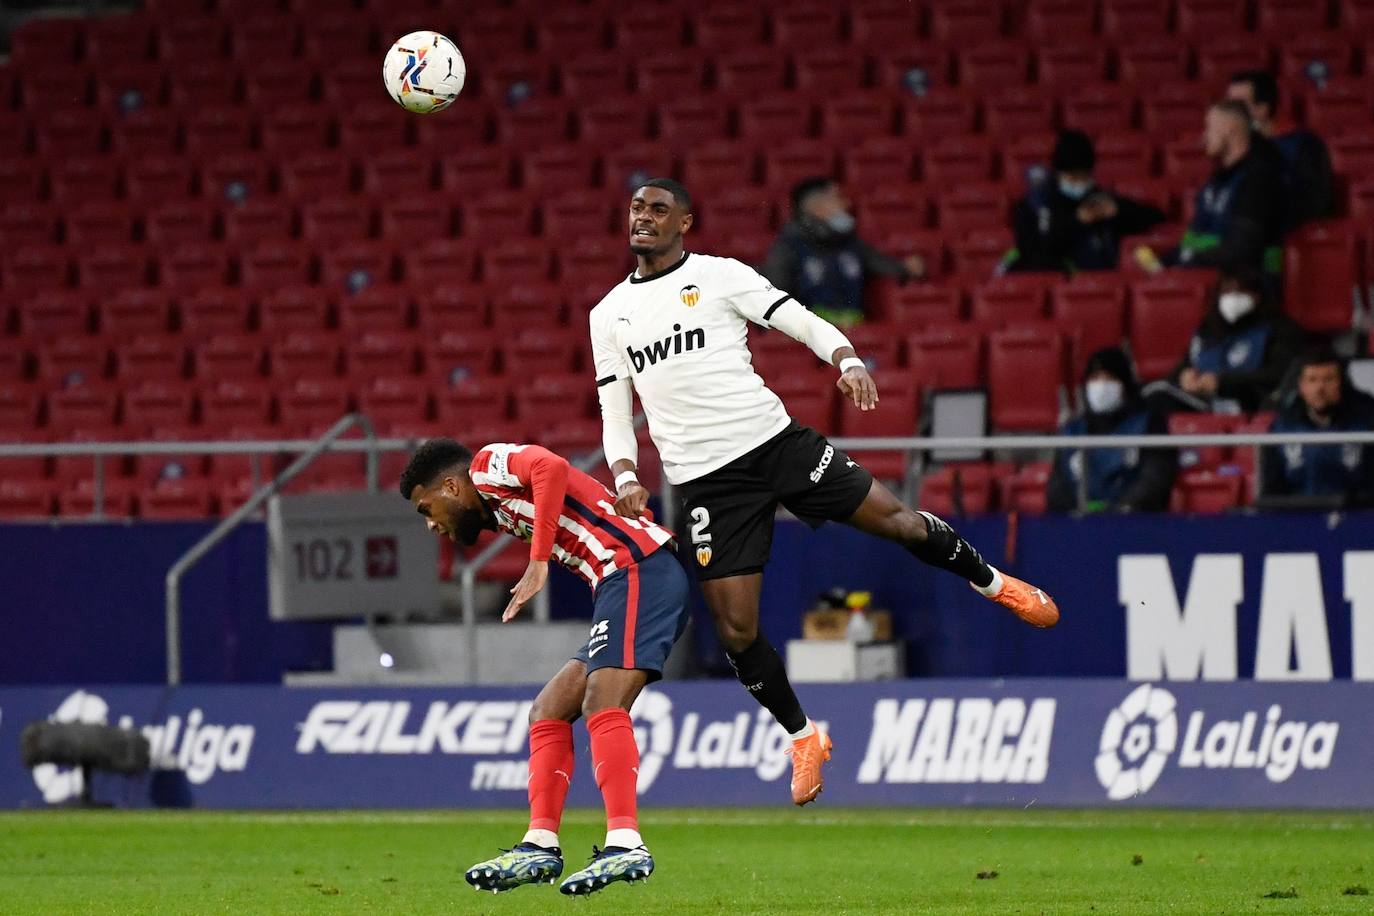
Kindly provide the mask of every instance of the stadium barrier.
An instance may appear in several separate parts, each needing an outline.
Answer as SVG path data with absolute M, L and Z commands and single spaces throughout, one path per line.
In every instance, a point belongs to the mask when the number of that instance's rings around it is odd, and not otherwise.
M 928 805 L 1259 808 L 1344 808 L 1369 806 L 1374 789 L 1374 684 L 1174 683 L 1060 679 L 984 680 L 961 679 L 841 685 L 801 689 L 810 713 L 836 740 L 822 805 Z M 96 796 L 129 807 L 286 808 L 517 808 L 525 805 L 527 716 L 535 688 L 333 689 L 222 687 L 13 688 L 0 690 L 0 774 L 0 808 L 37 807 L 70 801 L 82 792 L 81 771 L 46 764 L 26 771 L 13 751 L 24 724 L 37 720 L 104 722 L 141 730 L 150 742 L 153 772 L 141 777 L 96 776 Z M 679 682 L 654 685 L 632 710 L 641 756 L 640 791 L 651 825 L 654 806 L 788 805 L 786 736 L 736 683 Z M 572 780 L 571 805 L 600 804 L 584 753 Z

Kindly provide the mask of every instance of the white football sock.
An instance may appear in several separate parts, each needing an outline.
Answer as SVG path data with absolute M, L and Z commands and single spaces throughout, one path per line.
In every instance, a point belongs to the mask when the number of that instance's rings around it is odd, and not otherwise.
M 988 568 L 992 571 L 993 577 L 989 585 L 984 587 L 971 583 L 972 587 L 981 594 L 987 597 L 992 598 L 996 597 L 1001 591 L 1004 585 L 1004 581 L 1003 577 L 997 569 L 989 564 Z
M 530 843 L 548 849 L 560 847 L 558 833 L 543 829 L 529 829 L 521 842 Z
M 789 733 L 789 737 L 794 741 L 803 739 L 811 736 L 816 733 L 816 727 L 812 721 L 808 719 L 804 727 L 796 733 Z
M 626 828 L 619 828 L 607 831 L 604 847 L 621 847 L 629 849 L 633 849 L 644 845 L 640 834 L 636 829 Z

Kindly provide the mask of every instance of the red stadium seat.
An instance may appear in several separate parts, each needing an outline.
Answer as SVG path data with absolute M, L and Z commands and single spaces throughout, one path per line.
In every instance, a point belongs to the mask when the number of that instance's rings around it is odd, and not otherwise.
M 202 425 L 208 429 L 220 430 L 239 425 L 271 422 L 272 401 L 271 386 L 276 383 L 261 379 L 245 379 L 231 381 L 227 380 L 220 381 L 208 390 L 202 390 L 199 397 Z
M 47 387 L 42 384 L 17 380 L 0 381 L 0 432 L 7 441 L 13 441 L 14 437 L 38 435 L 33 431 L 37 425 L 42 402 L 42 392 Z M 26 459 L 5 459 L 4 468 L 8 471 L 16 468 L 33 470 L 37 466 L 41 477 L 41 461 L 30 461 Z
M 224 211 L 224 236 L 227 241 L 240 245 L 251 245 L 262 241 L 277 240 L 291 236 L 293 231 L 293 212 L 289 204 L 278 199 L 247 200 L 247 202 L 227 207 Z
M 946 286 L 935 283 L 921 282 L 902 285 L 884 284 L 876 289 L 882 301 L 882 310 L 888 322 L 896 325 L 906 332 L 918 331 L 930 325 L 946 325 L 958 322 L 961 318 L 962 292 L 958 286 Z
M 153 30 L 153 22 L 150 18 L 133 13 L 105 16 L 88 20 L 85 24 L 85 52 L 87 59 L 102 64 L 116 64 L 128 61 L 140 61 L 148 58 L 151 50 Z
M 285 286 L 310 282 L 312 278 L 311 254 L 313 245 L 273 242 L 263 242 L 244 252 L 240 258 L 241 285 L 251 293 L 262 294 Z
M 355 99 L 342 110 L 338 126 L 338 145 L 341 150 L 360 157 L 368 155 L 379 148 L 390 149 L 408 146 L 410 142 L 413 116 L 396 105 L 383 101 L 372 104 L 359 105 Z M 470 126 L 464 125 L 467 130 L 484 129 L 479 121 Z M 444 114 L 452 114 L 451 109 Z
M 625 60 L 599 52 L 559 63 L 559 77 L 564 94 L 572 98 L 585 99 L 612 99 L 630 91 L 630 69 Z
M 605 21 L 593 10 L 582 11 L 569 9 L 540 17 L 534 24 L 536 44 L 544 52 L 566 54 L 598 51 L 605 47 L 607 35 Z
M 422 151 L 410 149 L 400 149 L 371 156 L 363 160 L 363 190 L 377 199 L 385 202 L 397 197 L 426 194 L 435 184 L 434 160 Z
M 888 48 L 895 44 L 899 46 L 913 44 L 918 40 L 923 9 L 919 6 L 899 1 L 888 3 L 866 3 L 855 6 L 850 12 L 850 39 L 856 45 L 877 50 Z
M 909 141 L 897 138 L 881 138 L 868 141 L 856 148 L 842 149 L 840 161 L 843 178 L 852 189 L 904 185 L 911 181 L 913 172 L 913 154 Z
M 1063 380 L 1063 352 L 1060 338 L 1033 332 L 997 331 L 989 335 L 988 384 L 991 404 L 990 419 L 994 428 L 1006 431 L 1049 431 L 1056 427 L 1059 415 L 1059 395 Z
M 1245 3 L 1241 0 L 1179 0 L 1176 15 L 1176 33 L 1189 38 L 1211 40 L 1217 37 L 1245 31 Z
M 423 349 L 423 372 L 433 383 L 447 386 L 455 382 L 488 375 L 493 369 L 497 352 L 498 337 L 494 332 L 482 329 L 436 329 L 437 335 L 424 338 Z
M 565 192 L 544 200 L 541 209 L 541 221 L 542 235 L 554 239 L 594 240 L 611 232 L 611 210 L 605 192 L 598 190 L 575 190 Z
M 91 305 L 89 295 L 84 292 L 56 289 L 33 292 L 32 296 L 24 298 L 18 310 L 18 331 L 36 341 L 85 336 L 90 329 Z
M 647 138 L 650 133 L 650 111 L 640 102 L 631 97 L 611 96 L 581 107 L 575 113 L 578 137 L 582 143 L 592 148 L 607 149 L 621 144 L 638 142 Z M 579 157 L 585 162 L 587 158 L 583 152 Z
M 393 279 L 395 262 L 395 251 L 390 242 L 382 240 L 355 240 L 349 241 L 341 239 L 337 246 L 323 251 L 321 257 L 320 282 L 330 288 L 353 292 L 357 292 L 376 284 L 388 283 Z
M 1168 431 L 1171 435 L 1220 434 L 1233 432 L 1241 418 L 1231 415 L 1196 413 L 1177 413 L 1168 417 Z M 1186 447 L 1179 450 L 1179 466 L 1182 471 L 1215 470 L 1229 460 L 1231 449 L 1225 446 Z
M 496 135 L 499 142 L 511 148 L 534 148 L 559 144 L 570 138 L 571 107 L 563 101 L 543 100 L 535 99 L 505 112 L 496 120 Z
M 1256 9 L 1256 29 L 1279 40 L 1290 40 L 1294 37 L 1323 30 L 1328 27 L 1326 4 L 1315 4 L 1299 0 L 1259 0 Z
M 111 148 L 115 154 L 128 157 L 140 157 L 146 155 L 162 155 L 171 153 L 176 149 L 180 130 L 178 121 L 172 113 L 143 110 L 126 115 L 111 125 Z
M 794 69 L 796 86 L 799 91 L 816 94 L 840 93 L 858 90 L 866 84 L 867 59 L 846 48 L 829 48 L 825 45 L 809 47 L 803 45 L 804 52 L 794 55 Z
M 941 328 L 923 330 L 906 337 L 907 361 L 911 377 L 925 390 L 977 387 L 981 380 L 982 358 L 982 336 L 974 326 L 949 325 Z
M 1005 229 L 973 230 L 950 246 L 954 272 L 973 278 L 989 278 L 1004 259 L 1013 242 L 1010 231 Z
M 1075 370 L 1083 364 L 1085 357 L 1102 348 L 1120 345 L 1123 339 L 1125 323 L 1125 287 L 1116 275 L 1109 274 L 1098 277 L 1090 273 L 1080 273 L 1071 280 L 1057 284 L 1051 290 L 1051 313 L 1056 322 L 1074 339 L 1077 349 L 1073 363 Z
M 664 104 L 658 111 L 658 130 L 660 141 L 665 143 L 688 142 L 698 143 L 727 136 L 729 124 L 729 109 L 715 102 L 689 98 Z
M 89 149 L 84 148 L 69 155 L 60 155 L 50 171 L 51 195 L 54 201 L 70 206 L 94 200 L 111 200 L 117 196 L 120 176 L 117 162 L 110 157 L 81 155 Z
M 743 139 L 754 143 L 765 142 L 773 144 L 807 136 L 810 132 L 812 117 L 811 99 L 790 95 L 772 95 L 747 99 L 739 104 L 738 115 L 739 136 Z
M 149 381 L 127 390 L 124 395 L 123 412 L 124 426 L 134 436 L 150 436 L 156 429 L 179 428 L 190 425 L 195 399 L 185 385 L 179 382 Z
M 763 42 L 765 11 L 761 6 L 743 3 L 731 3 L 719 5 L 713 5 L 696 13 L 691 24 L 697 47 L 728 51 L 755 46 Z
M 35 122 L 34 139 L 35 152 L 39 155 L 57 161 L 73 156 L 97 156 L 106 148 L 105 138 L 106 124 L 100 115 L 87 110 L 71 109 L 58 109 L 45 114 Z
M 453 222 L 452 206 L 440 196 L 429 192 L 413 196 L 382 200 L 380 207 L 380 235 L 382 239 L 397 240 L 409 240 L 446 237 L 452 234 Z
M 1148 36 L 1164 36 L 1168 29 L 1170 7 L 1155 0 L 1104 0 L 1102 7 L 1102 31 L 1104 35 L 1119 41 Z
M 505 423 L 509 418 L 510 385 L 503 379 L 470 379 L 437 391 L 435 396 L 436 418 L 454 428 L 480 423 L 497 424 Z
M 985 41 L 1001 34 L 1005 10 L 1000 2 L 981 3 L 970 0 L 951 0 L 951 2 L 938 4 L 931 11 L 930 31 L 933 37 L 940 41 L 955 45 L 971 41 Z
M 100 201 L 93 201 L 70 210 L 66 217 L 66 242 L 86 249 L 104 244 L 119 244 L 129 242 L 133 237 L 133 213 L 125 203 Z
M 909 437 L 917 434 L 920 410 L 920 390 L 914 381 L 902 374 L 890 372 L 886 374 L 879 372 L 875 377 L 881 401 L 874 411 L 862 411 L 842 397 L 838 400 L 839 434 L 846 437 Z M 851 450 L 849 455 L 877 477 L 886 480 L 900 480 L 905 477 L 909 461 L 908 454 L 898 451 Z
M 204 289 L 222 286 L 228 280 L 230 269 L 229 251 L 225 246 L 214 242 L 186 242 L 169 247 L 168 252 L 159 263 L 160 283 L 163 290 L 179 298 L 184 298 Z
M 994 154 L 990 141 L 980 137 L 946 136 L 925 148 L 923 160 L 923 176 L 928 183 L 943 187 L 953 187 L 970 182 L 985 182 L 992 177 Z
M 58 237 L 62 209 L 55 204 L 33 203 L 13 203 L 0 210 L 0 238 L 8 251 L 27 246 L 51 246 Z
M 555 330 L 556 326 L 563 324 L 564 308 L 564 296 L 561 284 L 549 282 L 499 284 L 490 291 L 492 323 L 499 328 L 523 328 Z
M 416 368 L 417 339 L 413 331 L 396 329 L 384 330 L 373 329 L 346 336 L 344 359 L 345 373 L 358 383 L 377 377 L 413 374 Z
M 445 190 L 464 195 L 497 191 L 510 185 L 512 168 L 510 155 L 497 149 L 475 149 L 456 152 L 441 158 L 441 173 L 442 185 Z
M 482 254 L 482 274 L 487 284 L 532 281 L 542 281 L 551 275 L 553 262 L 552 251 L 541 242 L 529 240 L 511 240 L 485 248 Z
M 461 224 L 463 236 L 475 239 L 518 239 L 531 234 L 533 230 L 533 207 L 529 199 L 524 195 L 508 193 L 497 194 L 465 203 L 461 211 Z
M 93 480 L 80 480 L 58 492 L 58 514 L 69 518 L 93 517 L 108 518 L 131 518 L 134 514 L 137 483 L 122 478 L 106 477 L 103 481 L 98 501 Z
M 28 245 L 15 250 L 4 252 L 2 269 L 3 285 L 7 297 L 43 290 L 59 289 L 67 285 L 70 272 L 70 264 L 66 247 L 57 245 Z
M 698 193 L 715 189 L 737 188 L 752 184 L 755 174 L 755 157 L 751 150 L 742 149 L 736 142 L 724 140 L 714 140 L 695 145 L 684 154 L 682 176 L 688 187 L 700 189 Z
M 1029 79 L 1030 52 L 1027 46 L 1019 42 L 1001 42 L 987 41 L 984 35 L 979 43 L 962 51 L 959 59 L 961 87 L 982 91 L 993 91 L 1023 84 Z
M 56 489 L 56 483 L 43 480 L 6 480 L 0 480 L 0 517 L 14 519 L 47 517 L 52 514 Z
M 901 336 L 905 329 L 894 322 L 883 323 L 870 320 L 847 329 L 847 335 L 872 372 L 894 374 L 899 364 L 899 354 L 901 347 Z
M 1203 471 L 1181 475 L 1171 498 L 1170 509 L 1176 512 L 1203 514 L 1216 514 L 1225 512 L 1240 505 L 1244 478 L 1237 474 L 1219 474 Z
M 249 115 L 241 109 L 229 107 L 204 107 L 188 112 L 184 125 L 184 141 L 187 152 L 200 156 L 204 156 L 247 151 L 251 148 L 253 128 Z
M 774 228 L 773 219 L 773 195 L 754 189 L 743 188 L 717 194 L 698 207 L 701 218 L 701 226 L 697 231 L 706 230 L 714 236 L 757 231 L 770 231 Z
M 801 139 L 784 141 L 778 145 L 765 148 L 762 155 L 763 175 L 765 184 L 782 191 L 788 191 L 799 182 L 810 177 L 834 175 L 836 160 L 833 146 L 823 141 Z
M 1053 88 L 1058 91 L 1097 84 L 1103 80 L 1107 69 L 1107 48 L 1092 44 L 1082 46 L 1074 45 L 1044 48 L 1038 51 L 1036 56 L 1037 64 L 1038 82 L 1041 86 Z M 1077 2 L 1071 2 L 1071 7 L 1081 7 Z
M 1031 275 L 1011 275 L 981 286 L 974 291 L 972 298 L 972 319 L 988 329 L 1003 327 L 1010 323 L 1036 321 L 1044 317 L 1046 290 L 1045 281 Z
M 427 241 L 412 249 L 403 249 L 400 256 L 403 263 L 402 276 L 414 288 L 433 288 L 447 284 L 462 284 L 472 281 L 476 261 L 474 249 L 471 244 L 452 239 L 436 238 Z
M 1245 69 L 1271 69 L 1272 52 L 1265 40 L 1242 33 L 1233 35 L 1223 33 L 1199 45 L 1197 69 L 1199 78 L 1210 84 L 1221 84 L 1237 71 Z
M 1118 65 L 1120 80 L 1135 87 L 1143 89 L 1162 83 L 1171 83 L 1188 78 L 1189 72 L 1189 50 L 1186 44 L 1161 34 L 1142 33 L 1140 37 L 1130 37 L 1129 42 L 1118 49 Z M 1161 6 L 1151 0 L 1146 1 L 1157 10 Z
M 170 252 L 178 245 L 208 242 L 214 237 L 217 212 L 202 202 L 186 200 L 163 203 L 147 213 L 144 220 L 144 232 L 146 239 L 160 250 Z
M 904 136 L 928 143 L 940 138 L 954 137 L 971 133 L 976 121 L 978 108 L 975 96 L 962 90 L 942 90 L 936 89 L 920 97 L 904 99 L 901 105 L 901 120 Z
M 652 57 L 636 62 L 634 77 L 636 91 L 643 97 L 662 99 L 700 94 L 705 85 L 707 61 L 703 55 L 669 55 L 661 57 Z
M 130 244 L 108 244 L 99 246 L 88 252 L 79 253 L 76 262 L 78 284 L 92 289 L 110 291 L 147 285 L 149 266 L 146 250 Z
M 381 435 L 393 435 L 399 429 L 428 421 L 431 413 L 431 397 L 429 388 L 424 379 L 410 376 L 383 376 L 374 378 L 358 395 L 358 409 L 373 422 Z
M 781 48 L 805 50 L 830 47 L 839 40 L 842 20 L 842 9 L 828 5 L 817 5 L 807 6 L 799 5 L 777 9 L 772 18 L 772 33 L 773 43 Z
M 1006 511 L 1029 515 L 1039 515 L 1047 512 L 1047 488 L 1052 466 L 1047 462 L 1038 462 L 1024 465 L 1012 476 L 1000 478 L 998 482 L 1001 487 L 1000 497 L 1002 508 Z
M 174 381 L 184 376 L 186 364 L 186 350 L 181 338 L 165 334 L 153 335 L 145 334 L 117 347 L 115 358 L 115 374 L 123 384 L 145 381 Z
M 502 359 L 505 367 L 516 372 L 529 372 L 533 366 L 543 373 L 564 373 L 576 371 L 579 356 L 586 345 L 581 335 L 564 333 L 562 329 L 527 328 L 522 331 L 515 331 L 515 326 L 509 326 L 513 334 L 501 346 Z
M 286 436 L 318 436 L 350 411 L 350 398 L 347 380 L 330 378 L 309 377 L 299 379 L 286 391 L 278 395 L 279 421 Z M 358 455 L 339 454 L 327 456 L 328 467 L 319 469 L 320 473 L 327 474 L 333 471 L 360 469 L 361 459 Z
M 399 331 L 409 327 L 410 305 L 408 292 L 403 286 L 381 283 L 371 285 L 341 299 L 338 303 L 340 328 L 350 335 L 374 331 Z
M 198 379 L 217 383 L 229 381 L 236 383 L 258 380 L 263 370 L 265 348 L 262 339 L 242 333 L 235 334 L 223 332 L 192 348 L 194 372 Z
M 715 61 L 715 78 L 717 89 L 741 100 L 766 98 L 784 91 L 787 84 L 787 62 L 785 56 L 778 54 L 760 54 L 756 47 L 739 51 L 722 53 Z
M 1000 186 L 983 184 L 967 184 L 942 195 L 937 202 L 937 224 L 942 231 L 957 235 L 963 235 L 971 231 L 997 228 L 1007 225 L 1007 194 Z
M 1329 221 L 1305 224 L 1289 236 L 1285 246 L 1284 299 L 1288 313 L 1312 332 L 1342 332 L 1351 328 L 1355 315 L 1354 305 L 1359 293 L 1357 270 L 1358 258 L 1356 236 L 1357 226 L 1352 222 Z
M 365 240 L 370 236 L 371 212 L 367 206 L 347 198 L 321 201 L 305 205 L 301 212 L 302 238 L 308 241 L 329 246 Z
M 1128 331 L 1138 371 L 1143 381 L 1164 377 L 1181 361 L 1192 336 L 1204 314 L 1207 274 L 1189 278 L 1186 272 L 1170 272 L 1156 278 L 1133 282 L 1131 290 L 1131 305 Z
M 42 197 L 44 180 L 44 170 L 41 163 L 32 159 L 23 157 L 7 158 L 0 158 L 0 198 L 6 202 L 6 211 L 16 204 L 36 202 Z
M 219 334 L 243 332 L 247 329 L 250 310 L 250 304 L 243 290 L 220 287 L 200 290 L 179 300 L 178 306 L 182 332 L 195 339 L 207 339 Z
M 865 195 L 855 208 L 855 215 L 864 233 L 869 236 L 882 237 L 901 232 L 924 229 L 928 226 L 931 207 L 931 202 L 920 188 L 903 182 L 881 187 Z M 853 187 L 866 187 L 854 183 Z
M 1374 161 L 1374 139 L 1367 130 L 1351 129 L 1353 125 L 1368 124 L 1374 107 L 1374 89 L 1362 80 L 1350 81 L 1333 81 L 1319 89 L 1309 90 L 1304 99 L 1305 120 L 1308 127 L 1321 134 L 1341 134 L 1327 139 L 1335 169 L 1339 172 L 1353 172 L 1362 167 L 1367 170 Z M 1343 149 L 1356 149 L 1364 154 L 1362 158 L 1353 161 L 1342 154 Z
M 1297 36 L 1282 41 L 1279 46 L 1279 75 L 1281 79 L 1297 79 L 1305 77 L 1308 65 L 1318 61 L 1328 66 L 1328 72 L 1338 76 L 1352 72 L 1353 55 L 1350 41 L 1338 35 L 1317 33 Z
M 593 183 L 592 165 L 593 159 L 584 152 L 573 148 L 553 148 L 531 152 L 522 159 L 523 186 L 528 190 L 539 193 L 558 193 L 570 188 L 588 187 Z
M 269 193 L 271 168 L 266 158 L 257 153 L 232 152 L 210 156 L 199 169 L 203 196 L 210 201 L 226 200 L 236 203 Z
M 275 336 L 297 331 L 321 331 L 327 326 L 329 315 L 329 301 L 324 290 L 313 285 L 294 284 L 277 288 L 263 297 L 259 307 L 259 323 L 261 330 Z
M 1063 100 L 1063 123 L 1066 128 L 1076 128 L 1089 133 L 1100 144 L 1102 134 L 1114 131 L 1127 131 L 1133 127 L 1135 96 L 1121 87 L 1108 84 L 1086 86 Z M 1101 158 L 1099 149 L 1099 167 Z
M 47 400 L 47 425 L 56 437 L 67 438 L 104 432 L 115 423 L 118 401 L 118 397 L 114 390 L 95 384 L 77 384 L 49 393 Z
M 1012 86 L 989 93 L 984 100 L 986 133 L 1005 139 L 1012 139 L 1023 134 L 1046 131 L 1052 128 L 1055 116 L 1052 100 L 1037 88 Z
M 162 481 L 138 496 L 139 516 L 146 520 L 161 520 L 168 521 L 201 519 L 214 514 L 214 502 L 209 482 L 197 478 L 171 481 Z

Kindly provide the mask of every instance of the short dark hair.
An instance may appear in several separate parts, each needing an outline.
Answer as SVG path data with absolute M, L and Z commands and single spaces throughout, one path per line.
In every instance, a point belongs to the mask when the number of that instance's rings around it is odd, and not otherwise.
M 692 200 L 690 194 L 684 185 L 675 179 L 664 177 L 657 177 L 644 181 L 639 188 L 649 187 L 658 188 L 669 192 L 676 203 L 688 212 L 692 212 Z
M 1336 365 L 1339 371 L 1344 372 L 1345 362 L 1329 344 L 1319 343 L 1308 347 L 1301 352 L 1295 362 L 1295 368 L 1299 374 L 1307 367 L 1317 365 Z
M 1095 165 L 1095 152 L 1093 144 L 1089 136 L 1081 130 L 1068 129 L 1059 133 L 1051 155 L 1051 166 L 1057 172 L 1092 172 Z
M 1268 105 L 1271 113 L 1276 112 L 1279 102 L 1279 91 L 1277 82 L 1273 75 L 1263 69 L 1251 69 L 1237 72 L 1230 77 L 1230 84 L 1247 84 L 1251 87 L 1254 103 Z
M 1251 122 L 1251 113 L 1245 104 L 1239 101 L 1230 99 L 1222 99 L 1212 103 L 1210 108 L 1230 115 L 1238 119 L 1248 127 Z
M 794 212 L 799 212 L 808 198 L 817 193 L 825 190 L 835 185 L 835 180 L 828 176 L 812 176 L 799 181 L 793 188 L 791 192 L 791 203 Z
M 399 489 L 402 496 L 408 500 L 416 486 L 429 487 L 445 471 L 460 464 L 465 470 L 470 464 L 474 455 L 470 449 L 450 438 L 436 438 L 424 442 L 412 455 L 400 478 Z

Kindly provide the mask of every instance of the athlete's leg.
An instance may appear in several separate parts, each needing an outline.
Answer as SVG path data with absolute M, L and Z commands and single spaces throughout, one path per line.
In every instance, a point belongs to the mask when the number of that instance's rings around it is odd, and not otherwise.
M 531 708 L 528 794 L 530 806 L 529 829 L 522 841 L 494 858 L 472 865 L 465 873 L 465 880 L 477 890 L 497 892 L 508 891 L 526 884 L 552 883 L 562 875 L 563 863 L 558 833 L 565 801 L 573 771 L 574 751 L 571 723 L 579 717 L 587 682 L 586 664 L 578 659 L 571 659 L 542 689 Z
M 1024 621 L 1040 627 L 1053 626 L 1059 619 L 1058 609 L 1052 599 L 1041 591 L 988 565 L 973 547 L 947 523 L 930 513 L 911 509 L 875 480 L 862 504 L 848 520 L 848 524 L 865 532 L 901 544 L 913 555 L 927 564 L 952 572 L 967 580 L 980 593 L 1013 611 Z
M 782 725 L 792 739 L 793 774 L 790 785 L 794 804 L 803 805 L 815 800 L 823 788 L 822 766 L 829 759 L 831 744 L 829 737 L 819 732 L 806 715 L 789 681 L 783 661 L 758 628 L 762 572 L 707 580 L 701 583 L 703 594 L 715 620 L 717 632 L 726 650 L 727 656 L 741 683 Z
M 637 780 L 640 761 L 629 710 L 648 680 L 648 672 L 639 669 L 599 668 L 591 672 L 583 708 L 590 737 L 595 779 L 603 796 L 607 817 L 606 847 L 632 849 L 644 845 L 638 830 L 637 807 Z
M 763 576 L 761 572 L 701 581 L 703 595 L 712 614 L 718 634 L 730 662 L 742 684 L 774 717 L 790 734 L 797 735 L 808 728 L 807 718 L 788 679 L 782 659 L 758 629 L 760 595 Z
M 530 712 L 530 744 L 528 792 L 531 812 L 529 830 L 524 840 L 546 848 L 559 846 L 557 835 L 575 761 L 572 723 L 580 716 L 588 682 L 586 664 L 580 660 L 571 658 L 546 685 L 535 699 Z

